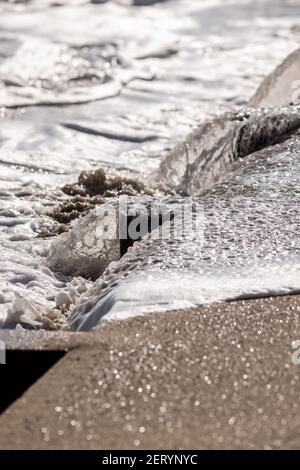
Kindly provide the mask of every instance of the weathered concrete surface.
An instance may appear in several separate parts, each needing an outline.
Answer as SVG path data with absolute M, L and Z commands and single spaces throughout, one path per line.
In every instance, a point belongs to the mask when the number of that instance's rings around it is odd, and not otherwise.
M 104 324 L 95 331 L 98 343 L 73 349 L 0 417 L 0 449 L 97 449 L 154 448 L 158 449 L 203 448 L 298 448 L 300 444 L 300 367 L 291 363 L 292 341 L 300 338 L 300 296 L 245 301 L 208 306 L 189 311 L 181 311 Z

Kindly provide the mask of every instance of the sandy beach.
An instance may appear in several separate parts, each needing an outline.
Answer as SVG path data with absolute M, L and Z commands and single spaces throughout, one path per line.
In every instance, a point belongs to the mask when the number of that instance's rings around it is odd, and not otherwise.
M 300 366 L 292 364 L 292 342 L 300 338 L 300 301 L 298 296 L 291 296 L 218 304 L 194 309 L 107 323 L 88 334 L 67 334 L 64 342 L 60 338 L 56 343 L 72 349 L 57 364 L 0 417 L 0 447 L 4 449 L 188 449 L 194 448 L 223 449 L 293 449 L 299 447 L 300 406 L 299 401 Z M 55 341 L 47 334 L 42 348 L 55 348 Z M 25 333 L 25 346 L 32 348 L 28 339 L 37 333 Z M 22 347 L 22 335 L 18 335 L 17 348 Z

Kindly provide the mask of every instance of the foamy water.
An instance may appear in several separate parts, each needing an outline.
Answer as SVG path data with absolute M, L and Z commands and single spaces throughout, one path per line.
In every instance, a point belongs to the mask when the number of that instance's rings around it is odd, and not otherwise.
M 299 45 L 298 1 L 269 0 L 261 1 L 172 0 L 149 6 L 134 6 L 122 1 L 110 1 L 98 5 L 83 1 L 67 1 L 56 7 L 49 1 L 36 1 L 16 3 L 2 2 L 0 6 L 0 103 L 1 114 L 0 155 L 0 236 L 1 250 L 0 273 L 0 320 L 10 319 L 5 325 L 14 326 L 19 322 L 34 327 L 55 327 L 49 320 L 49 309 L 54 309 L 59 294 L 66 292 L 74 304 L 92 283 L 88 280 L 55 274 L 46 265 L 46 257 L 53 239 L 39 238 L 39 234 L 52 223 L 46 212 L 66 197 L 59 188 L 64 184 L 75 181 L 80 171 L 101 166 L 145 178 L 158 168 L 167 151 L 184 138 L 193 127 L 207 118 L 244 105 L 268 72 Z M 195 270 L 188 267 L 181 273 L 179 260 L 177 272 L 169 273 L 168 279 L 158 272 L 148 277 L 138 271 L 113 295 L 116 300 L 112 312 L 130 313 L 183 306 L 204 301 L 218 300 L 243 293 L 281 291 L 286 286 L 292 290 L 298 288 L 296 260 L 284 259 L 274 266 L 274 273 L 284 264 L 290 275 L 284 286 L 277 283 L 275 273 L 263 287 L 264 269 L 256 276 L 256 267 L 242 275 L 244 284 L 227 291 L 227 270 L 222 274 L 214 292 L 207 293 L 209 276 L 204 272 L 205 279 L 194 276 Z M 167 293 L 169 281 L 176 293 L 171 304 L 168 299 L 155 301 L 155 293 L 164 299 L 159 286 Z M 145 285 L 150 286 L 151 306 L 144 289 Z M 58 325 L 65 320 L 52 312 Z M 105 309 L 99 314 L 90 323 L 98 321 Z M 297 152 L 291 155 L 295 166 Z M 203 285 L 202 294 L 197 287 Z

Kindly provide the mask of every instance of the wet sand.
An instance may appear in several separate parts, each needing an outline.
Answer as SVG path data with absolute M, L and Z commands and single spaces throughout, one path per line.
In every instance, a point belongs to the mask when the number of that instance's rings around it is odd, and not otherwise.
M 292 341 L 300 339 L 300 296 L 290 296 L 210 305 L 196 309 L 136 318 L 120 322 L 106 323 L 75 341 L 76 334 L 71 335 L 69 344 L 72 349 L 44 376 L 0 417 L 0 449 L 118 449 L 137 448 L 174 449 L 197 448 L 221 449 L 225 448 L 244 449 L 298 448 L 300 444 L 300 366 L 292 363 Z M 54 335 L 48 347 L 55 348 Z M 20 335 L 16 347 L 23 347 Z M 46 338 L 42 347 L 47 347 Z

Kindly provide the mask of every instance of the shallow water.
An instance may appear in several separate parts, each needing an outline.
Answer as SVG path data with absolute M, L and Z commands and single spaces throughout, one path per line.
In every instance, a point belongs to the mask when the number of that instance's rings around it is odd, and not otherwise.
M 66 183 L 76 181 L 80 170 L 100 167 L 145 177 L 157 169 L 166 152 L 185 137 L 188 132 L 205 118 L 243 106 L 252 95 L 264 76 L 299 45 L 299 2 L 292 0 L 237 0 L 217 1 L 171 0 L 148 6 L 134 6 L 122 1 L 112 1 L 96 4 L 85 1 L 52 2 L 51 1 L 0 2 L 0 123 L 0 235 L 1 250 L 0 275 L 0 319 L 4 320 L 9 312 L 9 326 L 19 323 L 33 327 L 56 327 L 40 314 L 55 306 L 55 295 L 67 291 L 74 303 L 91 283 L 80 279 L 54 274 L 46 267 L 45 258 L 52 240 L 36 237 L 52 223 L 45 213 L 66 197 L 59 188 Z M 182 291 L 189 291 L 183 285 L 171 307 L 182 305 Z M 54 320 L 58 326 L 63 318 Z M 288 285 L 294 287 L 292 277 Z
M 104 315 L 106 319 L 195 306 L 205 303 L 258 296 L 266 296 L 300 292 L 299 274 L 300 270 L 299 206 L 300 200 L 299 182 L 300 174 L 300 141 L 298 135 L 284 143 L 259 152 L 249 157 L 221 184 L 208 191 L 206 195 L 192 198 L 193 202 L 198 208 L 198 215 L 185 220 L 181 235 L 155 239 L 150 235 L 145 240 L 135 244 L 120 261 L 110 265 L 102 277 L 83 297 L 72 314 L 72 328 L 89 329 L 100 321 Z M 170 199 L 163 202 L 174 211 L 179 204 L 188 204 L 187 200 Z M 81 241 L 85 241 L 83 223 Z M 93 229 L 93 224 L 89 224 L 88 235 Z M 65 249 L 60 252 L 62 260 Z M 97 221 L 100 226 L 101 215 Z M 97 246 L 97 241 L 92 246 Z

